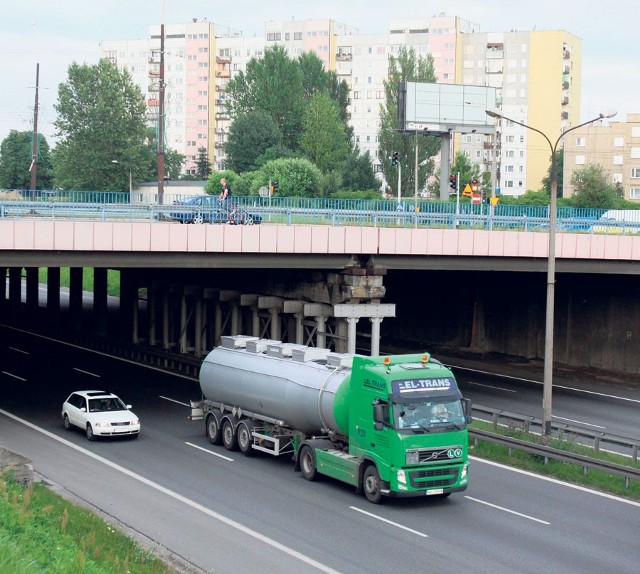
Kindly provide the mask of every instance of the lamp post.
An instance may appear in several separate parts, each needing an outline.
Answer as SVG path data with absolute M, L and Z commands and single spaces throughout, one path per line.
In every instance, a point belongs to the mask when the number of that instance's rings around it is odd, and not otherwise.
M 553 375 L 554 315 L 555 287 L 555 250 L 557 206 L 557 188 L 558 178 L 556 152 L 559 142 L 570 132 L 604 118 L 610 118 L 616 115 L 615 112 L 608 114 L 601 114 L 597 117 L 565 130 L 553 144 L 546 134 L 533 127 L 505 116 L 495 110 L 485 110 L 488 116 L 494 118 L 501 118 L 536 132 L 543 136 L 549 145 L 551 153 L 551 185 L 549 215 L 549 244 L 547 274 L 547 290 L 545 328 L 545 345 L 544 358 L 542 436 L 548 439 L 551 433 L 552 393 Z
M 130 168 L 129 170 L 129 192 L 131 195 L 132 191 L 132 173 Z M 111 163 L 115 164 L 119 164 L 120 163 L 119 161 L 114 159 L 115 160 L 111 160 Z

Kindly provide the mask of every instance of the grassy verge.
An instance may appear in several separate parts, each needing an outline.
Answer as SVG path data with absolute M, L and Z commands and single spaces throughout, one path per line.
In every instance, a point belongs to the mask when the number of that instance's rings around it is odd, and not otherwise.
M 545 464 L 543 457 L 514 450 L 510 456 L 508 448 L 479 439 L 475 445 L 472 438 L 470 444 L 470 454 L 483 458 L 587 487 L 632 499 L 640 500 L 640 482 L 632 481 L 628 489 L 623 477 L 591 469 L 586 476 L 581 466 L 550 460 Z M 640 463 L 634 463 L 630 457 L 602 451 L 598 453 L 591 447 L 579 443 L 569 437 L 562 438 L 551 438 L 547 446 L 599 460 L 604 460 L 633 468 L 640 468 Z M 520 428 L 502 427 L 494 428 L 492 424 L 476 420 L 470 427 L 541 445 L 541 437 Z
M 5 474 L 0 474 L 0 571 L 15 574 L 29 573 L 88 574 L 170 574 L 174 570 L 151 553 L 88 510 L 74 505 L 56 494 L 44 485 L 36 483 L 26 488 L 14 482 Z
M 108 269 L 107 274 L 107 293 L 111 296 L 120 296 L 120 271 Z M 83 291 L 94 292 L 94 274 L 92 268 L 83 268 Z M 60 267 L 60 286 L 65 287 L 70 287 L 70 268 L 66 267 Z M 47 268 L 39 268 L 39 283 L 47 283 Z

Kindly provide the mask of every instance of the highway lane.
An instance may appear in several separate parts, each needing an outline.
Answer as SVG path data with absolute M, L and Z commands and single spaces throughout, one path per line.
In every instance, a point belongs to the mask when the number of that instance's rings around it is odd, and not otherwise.
M 426 563 L 436 570 L 464 569 L 475 572 L 637 572 L 640 507 L 474 460 L 470 490 L 444 500 L 405 500 L 374 507 L 353 494 L 353 488 L 328 480 L 312 485 L 293 472 L 291 462 L 260 455 L 250 458 L 207 444 L 201 424 L 188 421 L 186 404 L 197 389 L 193 382 L 98 355 L 71 352 L 43 340 L 26 351 L 0 350 L 3 370 L 10 369 L 27 381 L 0 373 L 0 407 L 46 429 L 49 437 L 5 415 L 0 416 L 0 443 L 33 458 L 37 470 L 94 503 L 208 571 L 237 572 L 240 567 L 266 566 L 262 570 L 289 572 L 324 571 L 354 572 L 423 571 Z M 142 418 L 143 432 L 138 440 L 88 442 L 80 432 L 65 432 L 60 425 L 59 408 L 71 385 L 97 381 L 121 394 Z M 285 545 L 299 556 L 273 546 L 269 541 Z M 235 521 L 249 531 L 241 530 L 225 521 Z

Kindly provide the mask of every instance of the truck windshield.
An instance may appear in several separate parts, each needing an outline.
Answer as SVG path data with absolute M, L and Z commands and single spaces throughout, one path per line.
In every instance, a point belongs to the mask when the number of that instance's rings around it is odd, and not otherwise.
M 395 427 L 399 429 L 419 429 L 430 430 L 434 428 L 452 427 L 457 428 L 461 428 L 465 426 L 465 418 L 460 400 L 458 399 L 452 401 L 433 401 L 402 403 L 393 403 L 393 408 Z

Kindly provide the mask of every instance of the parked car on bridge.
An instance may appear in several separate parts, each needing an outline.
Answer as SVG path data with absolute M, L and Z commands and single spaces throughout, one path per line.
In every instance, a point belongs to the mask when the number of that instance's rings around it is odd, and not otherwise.
M 170 215 L 170 219 L 184 223 L 202 224 L 205 223 L 215 224 L 219 223 L 230 224 L 252 225 L 261 223 L 262 219 L 260 215 L 248 212 L 239 208 L 228 200 L 221 201 L 216 197 L 212 195 L 199 195 L 182 200 L 174 202 L 172 208 Z
M 130 410 L 132 405 L 126 405 L 117 395 L 99 390 L 74 391 L 62 405 L 62 416 L 64 428 L 70 430 L 74 427 L 82 429 L 85 433 L 88 440 L 92 441 L 99 436 L 128 436 L 135 438 L 140 434 L 140 419 Z

